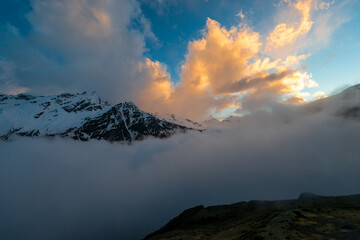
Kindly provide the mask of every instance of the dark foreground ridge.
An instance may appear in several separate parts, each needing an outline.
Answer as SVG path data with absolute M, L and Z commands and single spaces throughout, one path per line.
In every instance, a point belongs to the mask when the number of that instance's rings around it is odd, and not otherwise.
M 217 240 L 254 239 L 258 240 L 265 239 L 272 239 L 276 240 L 283 239 L 346 239 L 353 240 L 360 239 L 360 195 L 333 197 L 318 196 L 311 193 L 302 193 L 297 200 L 267 201 L 257 201 L 241 202 L 229 205 L 210 206 L 210 207 L 199 206 L 186 210 L 178 216 L 173 219 L 159 230 L 147 236 L 144 240 L 201 240 Z

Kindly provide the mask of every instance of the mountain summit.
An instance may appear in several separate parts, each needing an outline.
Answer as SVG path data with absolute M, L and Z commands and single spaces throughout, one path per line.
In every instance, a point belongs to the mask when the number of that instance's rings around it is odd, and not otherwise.
M 112 141 L 131 141 L 144 139 L 145 137 L 150 136 L 161 138 L 168 137 L 177 133 L 182 133 L 193 129 L 193 128 L 170 122 L 140 110 L 133 102 L 125 102 L 114 105 L 110 105 L 108 102 L 104 101 L 94 93 L 85 93 L 71 94 L 67 93 L 53 96 L 35 96 L 24 94 L 14 96 L 0 94 L 0 138 L 4 140 L 9 139 L 12 135 L 29 136 L 52 136 L 69 137 L 74 139 L 86 141 L 86 140 L 93 139 Z
M 74 94 L 65 93 L 53 96 L 34 96 L 26 94 L 14 95 L 8 95 L 0 94 L 0 139 L 7 140 L 13 135 L 28 136 L 54 136 L 67 137 L 83 141 L 94 139 L 112 141 L 128 141 L 141 140 L 150 136 L 160 138 L 168 137 L 177 133 L 183 133 L 190 130 L 203 131 L 210 128 L 236 125 L 240 123 L 242 116 L 233 116 L 221 121 L 211 119 L 200 123 L 170 114 L 166 115 L 152 114 L 144 112 L 131 102 L 125 102 L 113 105 L 102 99 L 94 93 L 85 92 Z M 306 114 L 314 114 L 325 111 L 329 115 L 351 120 L 360 120 L 360 84 L 348 88 L 335 95 L 306 104 L 299 109 Z

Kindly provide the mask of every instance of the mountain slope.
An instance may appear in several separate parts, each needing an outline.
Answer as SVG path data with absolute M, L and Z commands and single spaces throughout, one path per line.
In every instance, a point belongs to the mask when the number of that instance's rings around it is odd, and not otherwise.
M 173 114 L 164 114 L 162 115 L 155 113 L 154 116 L 168 122 L 183 126 L 187 127 L 188 128 L 199 130 L 199 131 L 206 130 L 206 128 L 204 125 L 194 121 L 176 116 Z
M 116 105 L 101 115 L 90 120 L 85 123 L 73 132 L 74 134 L 73 138 L 77 139 L 86 140 L 93 138 L 98 139 L 103 139 L 113 141 L 127 141 L 140 140 L 147 136 L 151 136 L 163 138 L 164 137 L 168 137 L 179 132 L 185 132 L 188 128 L 162 120 L 150 114 L 140 111 L 132 102 L 124 102 Z
M 12 135 L 29 136 L 53 136 L 70 137 L 74 139 L 84 140 L 95 139 L 102 139 L 110 141 L 127 141 L 140 140 L 148 136 L 161 137 L 167 137 L 180 132 L 184 132 L 192 129 L 187 127 L 172 123 L 161 119 L 140 110 L 131 102 L 126 102 L 118 104 L 112 106 L 93 93 L 89 94 L 85 92 L 81 94 L 62 94 L 54 96 L 35 96 L 23 94 L 14 96 L 10 95 L 0 95 L 0 138 L 4 140 L 9 139 Z
M 328 112 L 330 115 L 334 115 L 338 117 L 342 117 L 347 119 L 351 119 L 360 120 L 360 84 L 352 86 L 335 95 L 331 96 L 311 102 L 303 106 L 306 112 L 313 113 L 324 111 Z
M 0 139 L 9 139 L 12 135 L 29 136 L 54 136 L 69 137 L 80 140 L 101 139 L 112 141 L 127 141 L 140 140 L 147 136 L 162 137 L 167 137 L 177 133 L 192 130 L 203 131 L 209 128 L 236 125 L 241 121 L 242 117 L 230 117 L 222 121 L 213 119 L 199 123 L 170 115 L 154 115 L 140 111 L 133 103 L 128 102 L 112 105 L 104 101 L 94 93 L 84 93 L 78 94 L 71 94 L 67 93 L 54 96 L 36 96 L 21 94 L 16 96 L 0 94 Z M 324 111 L 331 115 L 353 120 L 360 120 L 360 83 L 347 89 L 336 95 L 306 104 L 302 108 L 306 114 L 313 114 Z
M 200 206 L 186 210 L 177 217 L 173 219 L 161 229 L 145 238 L 147 240 L 178 240 L 182 239 L 191 240 L 200 239 L 215 240 L 220 239 L 224 240 L 237 239 L 308 239 L 360 239 L 360 195 L 336 197 L 323 197 L 308 193 L 303 193 L 297 200 L 269 201 L 256 201 L 242 202 L 229 205 L 206 207 Z

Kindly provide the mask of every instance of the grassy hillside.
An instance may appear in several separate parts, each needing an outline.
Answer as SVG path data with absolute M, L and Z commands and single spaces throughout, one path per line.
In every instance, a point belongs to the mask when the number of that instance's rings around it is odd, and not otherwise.
M 199 206 L 186 210 L 177 217 L 173 219 L 161 229 L 151 234 L 144 239 L 149 240 L 219 240 L 252 239 L 260 240 L 263 239 L 289 239 L 293 240 L 300 239 L 360 239 L 360 195 L 333 197 L 323 197 L 308 193 L 302 193 L 299 198 L 295 200 L 273 201 L 256 201 L 242 202 L 229 205 L 214 206 L 208 207 Z

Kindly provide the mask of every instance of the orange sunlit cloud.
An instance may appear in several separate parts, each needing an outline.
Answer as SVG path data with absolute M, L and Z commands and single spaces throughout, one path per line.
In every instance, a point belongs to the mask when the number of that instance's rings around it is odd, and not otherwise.
M 306 92 L 302 92 L 300 93 L 296 93 L 292 94 L 289 98 L 285 99 L 286 104 L 287 103 L 294 104 L 302 104 L 306 102 L 306 97 L 309 97 L 310 95 L 310 93 Z
M 293 43 L 297 40 L 299 36 L 307 34 L 310 30 L 313 24 L 313 23 L 310 19 L 310 13 L 313 0 L 306 0 L 302 1 L 299 1 L 292 6 L 301 14 L 301 19 L 300 23 L 286 24 L 288 23 L 281 23 L 276 26 L 267 39 L 267 47 L 270 49 L 281 47 Z
M 183 116 L 197 120 L 202 120 L 209 117 L 210 112 L 218 112 L 230 106 L 242 106 L 240 96 L 245 94 L 247 103 L 253 101 L 261 102 L 262 96 L 266 96 L 264 102 L 268 100 L 269 96 L 274 97 L 284 95 L 291 95 L 285 101 L 289 103 L 303 103 L 310 94 L 301 92 L 305 89 L 319 86 L 310 74 L 299 68 L 300 62 L 306 59 L 310 54 L 296 55 L 296 52 L 284 58 L 272 58 L 266 54 L 268 50 L 275 51 L 277 47 L 283 47 L 296 41 L 299 37 L 308 34 L 313 24 L 310 13 L 313 7 L 313 0 L 301 0 L 294 3 L 286 1 L 290 6 L 300 13 L 301 21 L 297 24 L 279 23 L 266 39 L 265 44 L 260 40 L 262 36 L 244 23 L 227 29 L 215 20 L 208 18 L 203 38 L 189 43 L 185 61 L 181 68 L 181 80 L 178 86 L 172 86 L 170 76 L 166 72 L 166 68 L 158 63 L 147 59 L 146 67 L 152 77 L 152 81 L 140 95 L 139 102 L 147 111 L 165 113 L 171 112 Z
M 324 92 L 320 91 L 318 91 L 314 93 L 313 96 L 315 99 L 321 99 L 327 97 L 327 96 Z
M 146 59 L 145 63 L 139 65 L 140 71 L 147 71 L 147 75 L 150 79 L 149 80 L 149 85 L 145 86 L 145 88 L 138 97 L 138 101 L 141 102 L 142 107 L 149 110 L 154 111 L 158 111 L 152 107 L 157 105 L 162 107 L 162 112 L 166 112 L 170 109 L 165 109 L 163 108 L 169 105 L 164 105 L 164 103 L 169 101 L 169 99 L 173 92 L 173 87 L 170 80 L 170 76 L 166 72 L 166 66 L 161 64 L 158 61 L 154 62 L 149 59 Z

